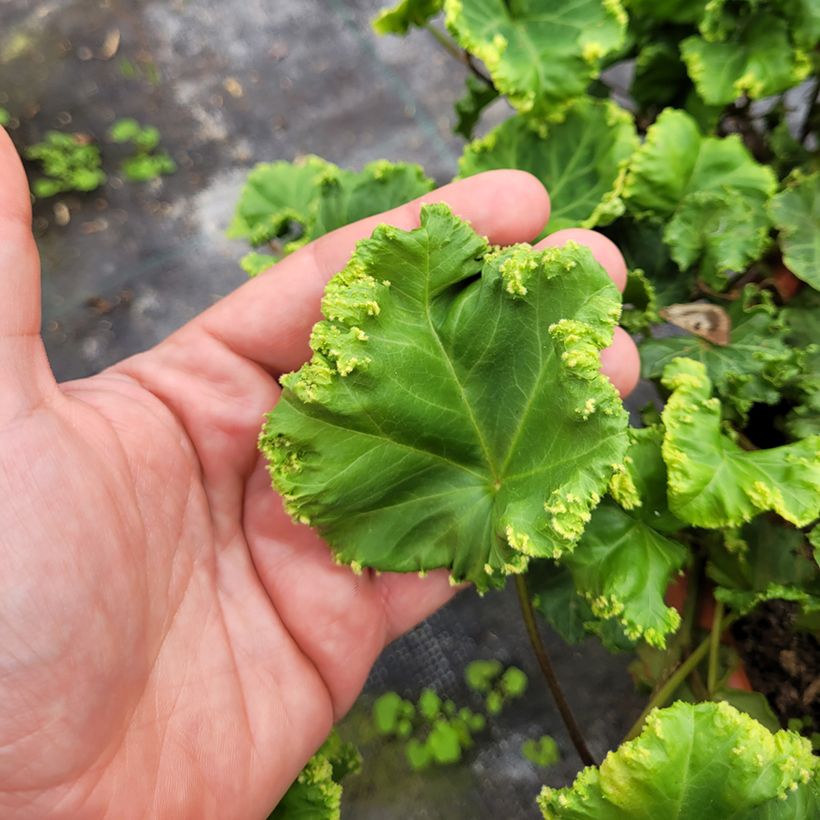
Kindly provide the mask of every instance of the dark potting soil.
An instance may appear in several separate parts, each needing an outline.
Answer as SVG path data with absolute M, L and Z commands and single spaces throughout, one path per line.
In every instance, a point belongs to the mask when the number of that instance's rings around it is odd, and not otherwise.
M 770 601 L 761 605 L 733 627 L 733 634 L 737 647 L 744 661 L 749 679 L 755 689 L 765 694 L 776 714 L 785 725 L 788 719 L 810 717 L 813 722 L 812 732 L 820 732 L 820 641 L 816 635 L 798 628 L 796 623 L 799 609 L 795 603 L 784 601 Z

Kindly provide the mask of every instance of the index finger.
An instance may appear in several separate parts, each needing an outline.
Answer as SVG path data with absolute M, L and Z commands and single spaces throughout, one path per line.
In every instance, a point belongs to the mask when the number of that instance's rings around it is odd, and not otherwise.
M 488 172 L 452 183 L 391 211 L 359 221 L 324 236 L 278 263 L 272 272 L 249 281 L 192 322 L 191 329 L 202 330 L 218 338 L 236 353 L 278 374 L 295 369 L 311 356 L 308 341 L 311 329 L 320 318 L 320 301 L 327 280 L 343 268 L 353 251 L 357 241 L 369 236 L 378 225 L 386 223 L 407 230 L 418 227 L 421 205 L 433 202 L 446 202 L 457 215 L 471 223 L 475 230 L 496 244 L 530 241 L 540 233 L 549 218 L 549 197 L 541 183 L 528 173 L 510 170 Z

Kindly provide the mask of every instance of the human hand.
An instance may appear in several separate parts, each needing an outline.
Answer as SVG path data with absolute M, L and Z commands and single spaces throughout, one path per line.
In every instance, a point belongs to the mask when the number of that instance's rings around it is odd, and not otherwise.
M 535 237 L 548 218 L 548 197 L 536 179 L 517 171 L 492 172 L 444 187 L 414 203 L 327 235 L 278 264 L 274 273 L 251 280 L 159 345 L 89 379 L 56 385 L 40 339 L 39 272 L 25 176 L 6 133 L 0 133 L 0 545 L 0 815 L 11 818 L 264 818 L 336 721 L 354 702 L 376 657 L 386 644 L 444 603 L 453 594 L 444 571 L 423 578 L 390 574 L 357 576 L 335 564 L 316 533 L 287 519 L 255 445 L 263 417 L 279 397 L 276 377 L 304 362 L 324 283 L 346 262 L 355 242 L 384 221 L 405 229 L 416 226 L 420 201 L 444 201 L 497 244 Z M 603 358 L 605 371 L 623 394 L 637 381 L 637 352 L 621 331 Z M 589 246 L 621 288 L 625 277 L 624 260 L 609 241 L 590 231 L 563 231 L 542 243 L 555 245 L 570 237 Z

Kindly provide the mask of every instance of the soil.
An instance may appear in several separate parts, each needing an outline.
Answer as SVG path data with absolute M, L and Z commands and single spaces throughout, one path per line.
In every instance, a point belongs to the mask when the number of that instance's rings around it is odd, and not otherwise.
M 810 717 L 814 723 L 811 731 L 820 732 L 820 641 L 816 635 L 796 628 L 796 621 L 799 610 L 794 603 L 783 601 L 765 602 L 734 626 L 733 634 L 738 650 L 743 658 L 749 679 L 755 689 L 766 695 L 774 711 L 785 725 L 789 719 Z

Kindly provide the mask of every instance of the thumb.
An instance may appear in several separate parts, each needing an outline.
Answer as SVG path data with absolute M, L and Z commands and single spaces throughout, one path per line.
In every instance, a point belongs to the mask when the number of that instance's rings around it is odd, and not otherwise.
M 40 334 L 40 282 L 38 253 L 31 230 L 31 208 L 27 180 L 20 160 L 7 133 L 0 127 L 0 420 L 6 420 L 39 404 L 54 382 L 48 366 Z

